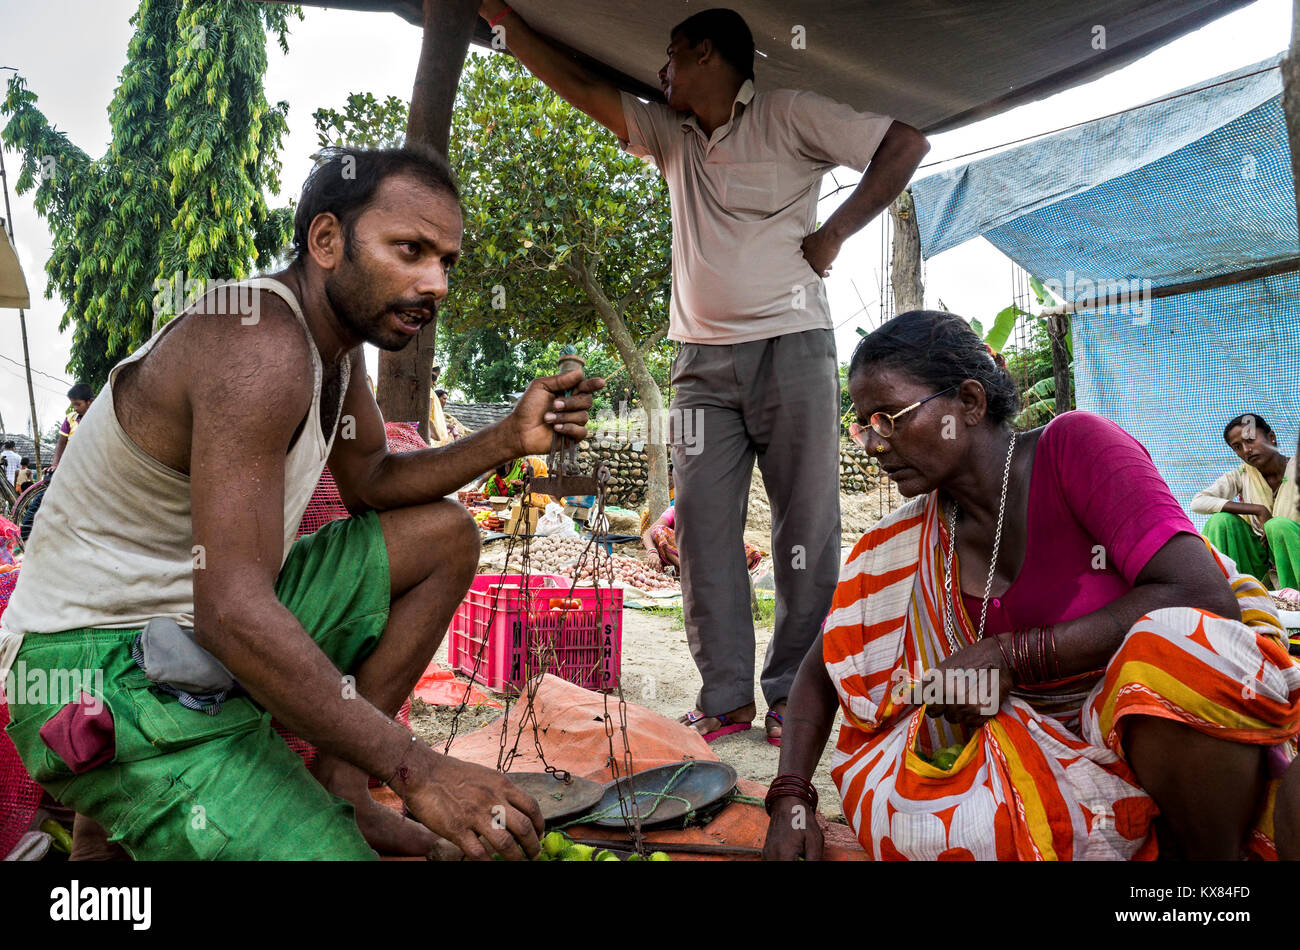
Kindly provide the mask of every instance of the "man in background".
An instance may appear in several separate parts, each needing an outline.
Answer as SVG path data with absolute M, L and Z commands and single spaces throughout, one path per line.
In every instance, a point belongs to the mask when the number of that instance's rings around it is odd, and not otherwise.
M 15 442 L 6 440 L 3 445 L 3 451 L 0 451 L 0 468 L 6 481 L 12 486 L 16 483 L 17 476 L 22 463 L 22 459 L 15 450 Z
M 71 406 L 60 427 L 54 456 L 49 467 L 51 471 L 58 466 L 69 441 L 74 432 L 95 398 L 94 390 L 86 383 L 76 383 L 67 393 Z
M 430 444 L 434 446 L 444 445 L 452 441 L 449 435 L 443 409 L 443 401 L 438 398 L 436 387 L 441 373 L 441 367 L 435 364 L 431 372 L 429 431 Z

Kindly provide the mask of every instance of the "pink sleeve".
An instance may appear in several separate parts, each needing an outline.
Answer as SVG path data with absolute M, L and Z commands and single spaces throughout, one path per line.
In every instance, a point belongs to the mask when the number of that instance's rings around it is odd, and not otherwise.
M 1155 467 L 1145 447 L 1114 422 L 1089 412 L 1073 411 L 1053 420 L 1042 435 L 1065 502 L 1084 530 L 1102 546 L 1107 561 L 1131 584 L 1165 543 L 1179 533 L 1197 531 Z
M 673 528 L 675 523 L 675 506 L 671 506 L 665 510 L 660 520 L 666 527 Z

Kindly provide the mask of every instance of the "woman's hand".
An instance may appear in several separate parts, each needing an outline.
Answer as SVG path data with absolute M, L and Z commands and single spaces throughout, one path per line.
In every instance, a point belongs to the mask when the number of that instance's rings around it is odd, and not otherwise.
M 1264 505 L 1255 505 L 1255 514 L 1258 519 L 1261 526 L 1267 523 L 1273 516 L 1272 510 Z
M 960 650 L 923 675 L 919 688 L 927 702 L 926 715 L 937 718 L 941 716 L 951 723 L 976 727 L 995 715 L 1012 688 L 1013 677 L 994 636 L 989 636 Z M 930 703 L 929 696 L 937 688 L 942 701 Z M 937 682 L 931 685 L 933 676 Z
M 774 801 L 762 858 L 769 861 L 794 861 L 801 857 L 810 861 L 822 859 L 824 839 L 811 806 L 797 797 L 783 797 Z

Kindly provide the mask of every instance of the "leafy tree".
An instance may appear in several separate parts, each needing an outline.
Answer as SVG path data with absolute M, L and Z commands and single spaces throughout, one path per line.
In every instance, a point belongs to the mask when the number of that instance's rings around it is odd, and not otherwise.
M 485 402 L 509 402 L 514 394 L 522 391 L 533 377 L 528 374 L 528 368 L 537 362 L 537 354 L 545 349 L 544 345 L 525 340 L 513 340 L 493 326 L 470 327 L 459 332 L 454 331 L 443 321 L 438 328 L 439 340 L 450 356 L 444 361 L 443 382 L 447 388 L 458 388 L 465 391 L 470 400 Z
M 351 93 L 343 110 L 320 108 L 313 113 L 318 142 L 322 149 L 343 146 L 359 148 L 397 148 L 405 143 L 409 103 L 391 95 L 381 102 L 372 93 Z
M 620 150 L 614 137 L 539 83 L 511 57 L 474 55 L 466 61 L 453 120 L 450 160 L 461 178 L 466 230 L 462 259 L 440 319 L 454 340 L 477 328 L 494 328 L 497 339 L 519 348 L 526 342 L 596 344 L 583 353 L 592 368 L 598 355 L 618 359 L 651 420 L 662 426 L 668 357 L 666 343 L 671 244 L 667 190 L 656 170 Z M 351 111 L 320 110 L 316 115 L 322 145 L 378 139 L 406 122 L 389 101 L 373 112 L 377 100 L 363 95 L 348 98 Z M 667 504 L 667 462 L 662 429 L 646 441 L 650 465 L 649 504 L 653 510 Z M 477 336 L 470 341 L 497 346 L 491 336 Z
M 294 7 L 237 0 L 142 0 L 131 20 L 135 29 L 118 86 L 109 108 L 112 137 L 107 153 L 96 160 L 58 131 L 37 106 L 37 97 L 19 74 L 12 77 L 0 109 L 10 118 L 2 134 L 24 156 L 15 187 L 20 194 L 35 188 L 35 208 L 47 221 L 53 238 L 46 295 L 58 294 L 66 307 L 59 329 L 74 328 L 69 373 L 99 389 L 112 366 L 146 340 L 156 325 L 176 313 L 177 285 L 182 303 L 202 293 L 207 278 L 245 278 L 257 262 L 267 265 L 289 239 L 293 209 L 269 209 L 264 195 L 279 192 L 278 152 L 286 126 L 287 103 L 268 106 L 263 90 L 268 30 L 286 53 L 289 16 L 302 14 Z

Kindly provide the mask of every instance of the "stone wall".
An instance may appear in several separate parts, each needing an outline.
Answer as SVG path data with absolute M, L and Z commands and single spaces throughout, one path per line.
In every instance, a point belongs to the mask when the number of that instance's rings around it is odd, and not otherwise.
M 598 461 L 607 461 L 612 478 L 608 488 L 607 505 L 631 509 L 636 509 L 645 502 L 649 472 L 649 465 L 644 443 L 630 443 L 602 438 L 583 440 L 579 446 L 579 464 L 582 471 L 593 472 Z
M 579 447 L 579 462 L 584 473 L 593 471 L 597 461 L 606 460 L 613 475 L 606 504 L 636 510 L 646 499 L 649 465 L 643 442 L 629 443 L 612 439 L 596 438 L 583 441 Z M 877 465 L 860 446 L 849 440 L 842 440 L 840 448 L 840 487 L 842 492 L 856 493 L 873 491 L 886 481 Z
M 887 480 L 876 461 L 872 458 L 857 443 L 843 438 L 840 445 L 840 480 L 841 492 L 855 493 L 871 491 L 881 487 Z

